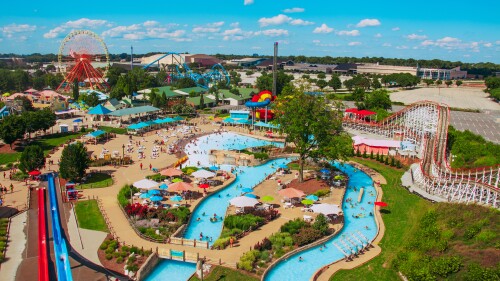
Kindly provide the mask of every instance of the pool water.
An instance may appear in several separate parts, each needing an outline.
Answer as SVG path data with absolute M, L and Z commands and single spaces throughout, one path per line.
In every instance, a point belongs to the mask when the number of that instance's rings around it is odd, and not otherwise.
M 335 162 L 334 165 L 349 176 L 348 187 L 345 194 L 343 205 L 344 218 L 345 222 L 343 230 L 325 243 L 326 248 L 321 249 L 322 245 L 317 246 L 300 252 L 280 262 L 266 274 L 264 280 L 268 281 L 285 280 L 309 280 L 313 276 L 315 272 L 324 266 L 344 258 L 345 254 L 350 254 L 356 247 L 360 248 L 362 244 L 366 245 L 367 240 L 371 242 L 375 237 L 378 231 L 374 216 L 369 214 L 374 212 L 374 207 L 373 203 L 376 199 L 376 191 L 373 185 L 372 179 L 365 173 L 349 165 Z M 364 194 L 360 203 L 357 204 L 361 186 L 364 188 Z M 350 204 L 345 202 L 349 199 L 353 201 Z
M 224 218 L 231 199 L 242 195 L 242 188 L 253 188 L 265 179 L 269 175 L 274 173 L 278 169 L 278 165 L 290 163 L 291 159 L 281 158 L 269 161 L 263 165 L 250 167 L 237 167 L 235 174 L 237 175 L 235 180 L 225 188 L 213 193 L 206 198 L 197 206 L 193 212 L 192 217 L 186 229 L 183 237 L 189 239 L 195 239 L 200 240 L 200 233 L 203 236 L 202 241 L 208 241 L 213 240 L 211 244 L 219 238 L 224 224 L 220 218 Z M 190 162 L 188 165 L 197 165 L 198 160 L 201 166 L 209 166 L 208 151 L 211 149 L 244 149 L 248 147 L 254 147 L 272 144 L 278 146 L 283 146 L 283 143 L 275 143 L 263 140 L 256 139 L 231 133 L 224 133 L 220 134 L 214 134 L 201 137 L 193 144 L 186 145 L 186 153 L 188 153 Z M 232 165 L 222 165 L 220 168 L 227 171 L 231 170 Z M 216 223 L 209 220 L 215 216 L 219 219 Z
M 161 259 L 161 260 L 151 273 L 145 278 L 145 281 L 162 281 L 166 280 L 171 281 L 185 281 L 189 279 L 196 269 L 196 264 L 194 263 L 171 260 Z

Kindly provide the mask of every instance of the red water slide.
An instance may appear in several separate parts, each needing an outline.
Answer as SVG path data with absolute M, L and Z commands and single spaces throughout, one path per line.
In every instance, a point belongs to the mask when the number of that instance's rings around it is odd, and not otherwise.
M 45 189 L 40 188 L 38 191 L 38 270 L 39 276 L 38 281 L 49 281 L 48 255 L 47 248 L 47 239 L 46 224 L 45 193 Z

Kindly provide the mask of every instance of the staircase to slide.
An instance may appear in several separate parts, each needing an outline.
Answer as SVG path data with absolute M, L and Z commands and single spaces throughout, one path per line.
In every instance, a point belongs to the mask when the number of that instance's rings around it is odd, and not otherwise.
M 430 101 L 421 101 L 410 105 L 379 122 L 365 122 L 361 120 L 344 119 L 343 127 L 380 135 L 390 138 L 396 138 L 413 143 L 416 147 L 421 160 L 418 169 L 413 169 L 414 183 L 428 193 L 439 197 L 449 202 L 474 203 L 500 208 L 500 190 L 499 186 L 500 170 L 499 166 L 470 169 L 453 169 L 449 166 L 447 151 L 447 138 L 450 115 L 448 106 Z

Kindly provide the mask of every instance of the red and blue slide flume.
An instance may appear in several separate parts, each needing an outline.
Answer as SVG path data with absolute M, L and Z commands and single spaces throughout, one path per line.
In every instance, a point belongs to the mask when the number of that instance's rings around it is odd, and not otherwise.
M 49 281 L 49 269 L 47 243 L 47 238 L 46 225 L 47 219 L 46 219 L 45 196 L 45 189 L 40 188 L 38 191 L 38 277 L 38 281 Z

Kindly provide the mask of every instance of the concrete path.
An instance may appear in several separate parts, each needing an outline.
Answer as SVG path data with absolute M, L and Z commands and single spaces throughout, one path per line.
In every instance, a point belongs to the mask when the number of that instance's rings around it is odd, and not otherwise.
M 23 253 L 25 249 L 26 245 L 26 235 L 24 231 L 26 226 L 28 216 L 26 211 L 12 218 L 11 223 L 9 234 L 9 239 L 6 254 L 6 260 L 1 266 L 0 271 L 0 275 L 2 280 L 15 280 L 16 276 L 17 270 L 22 261 L 23 257 Z

